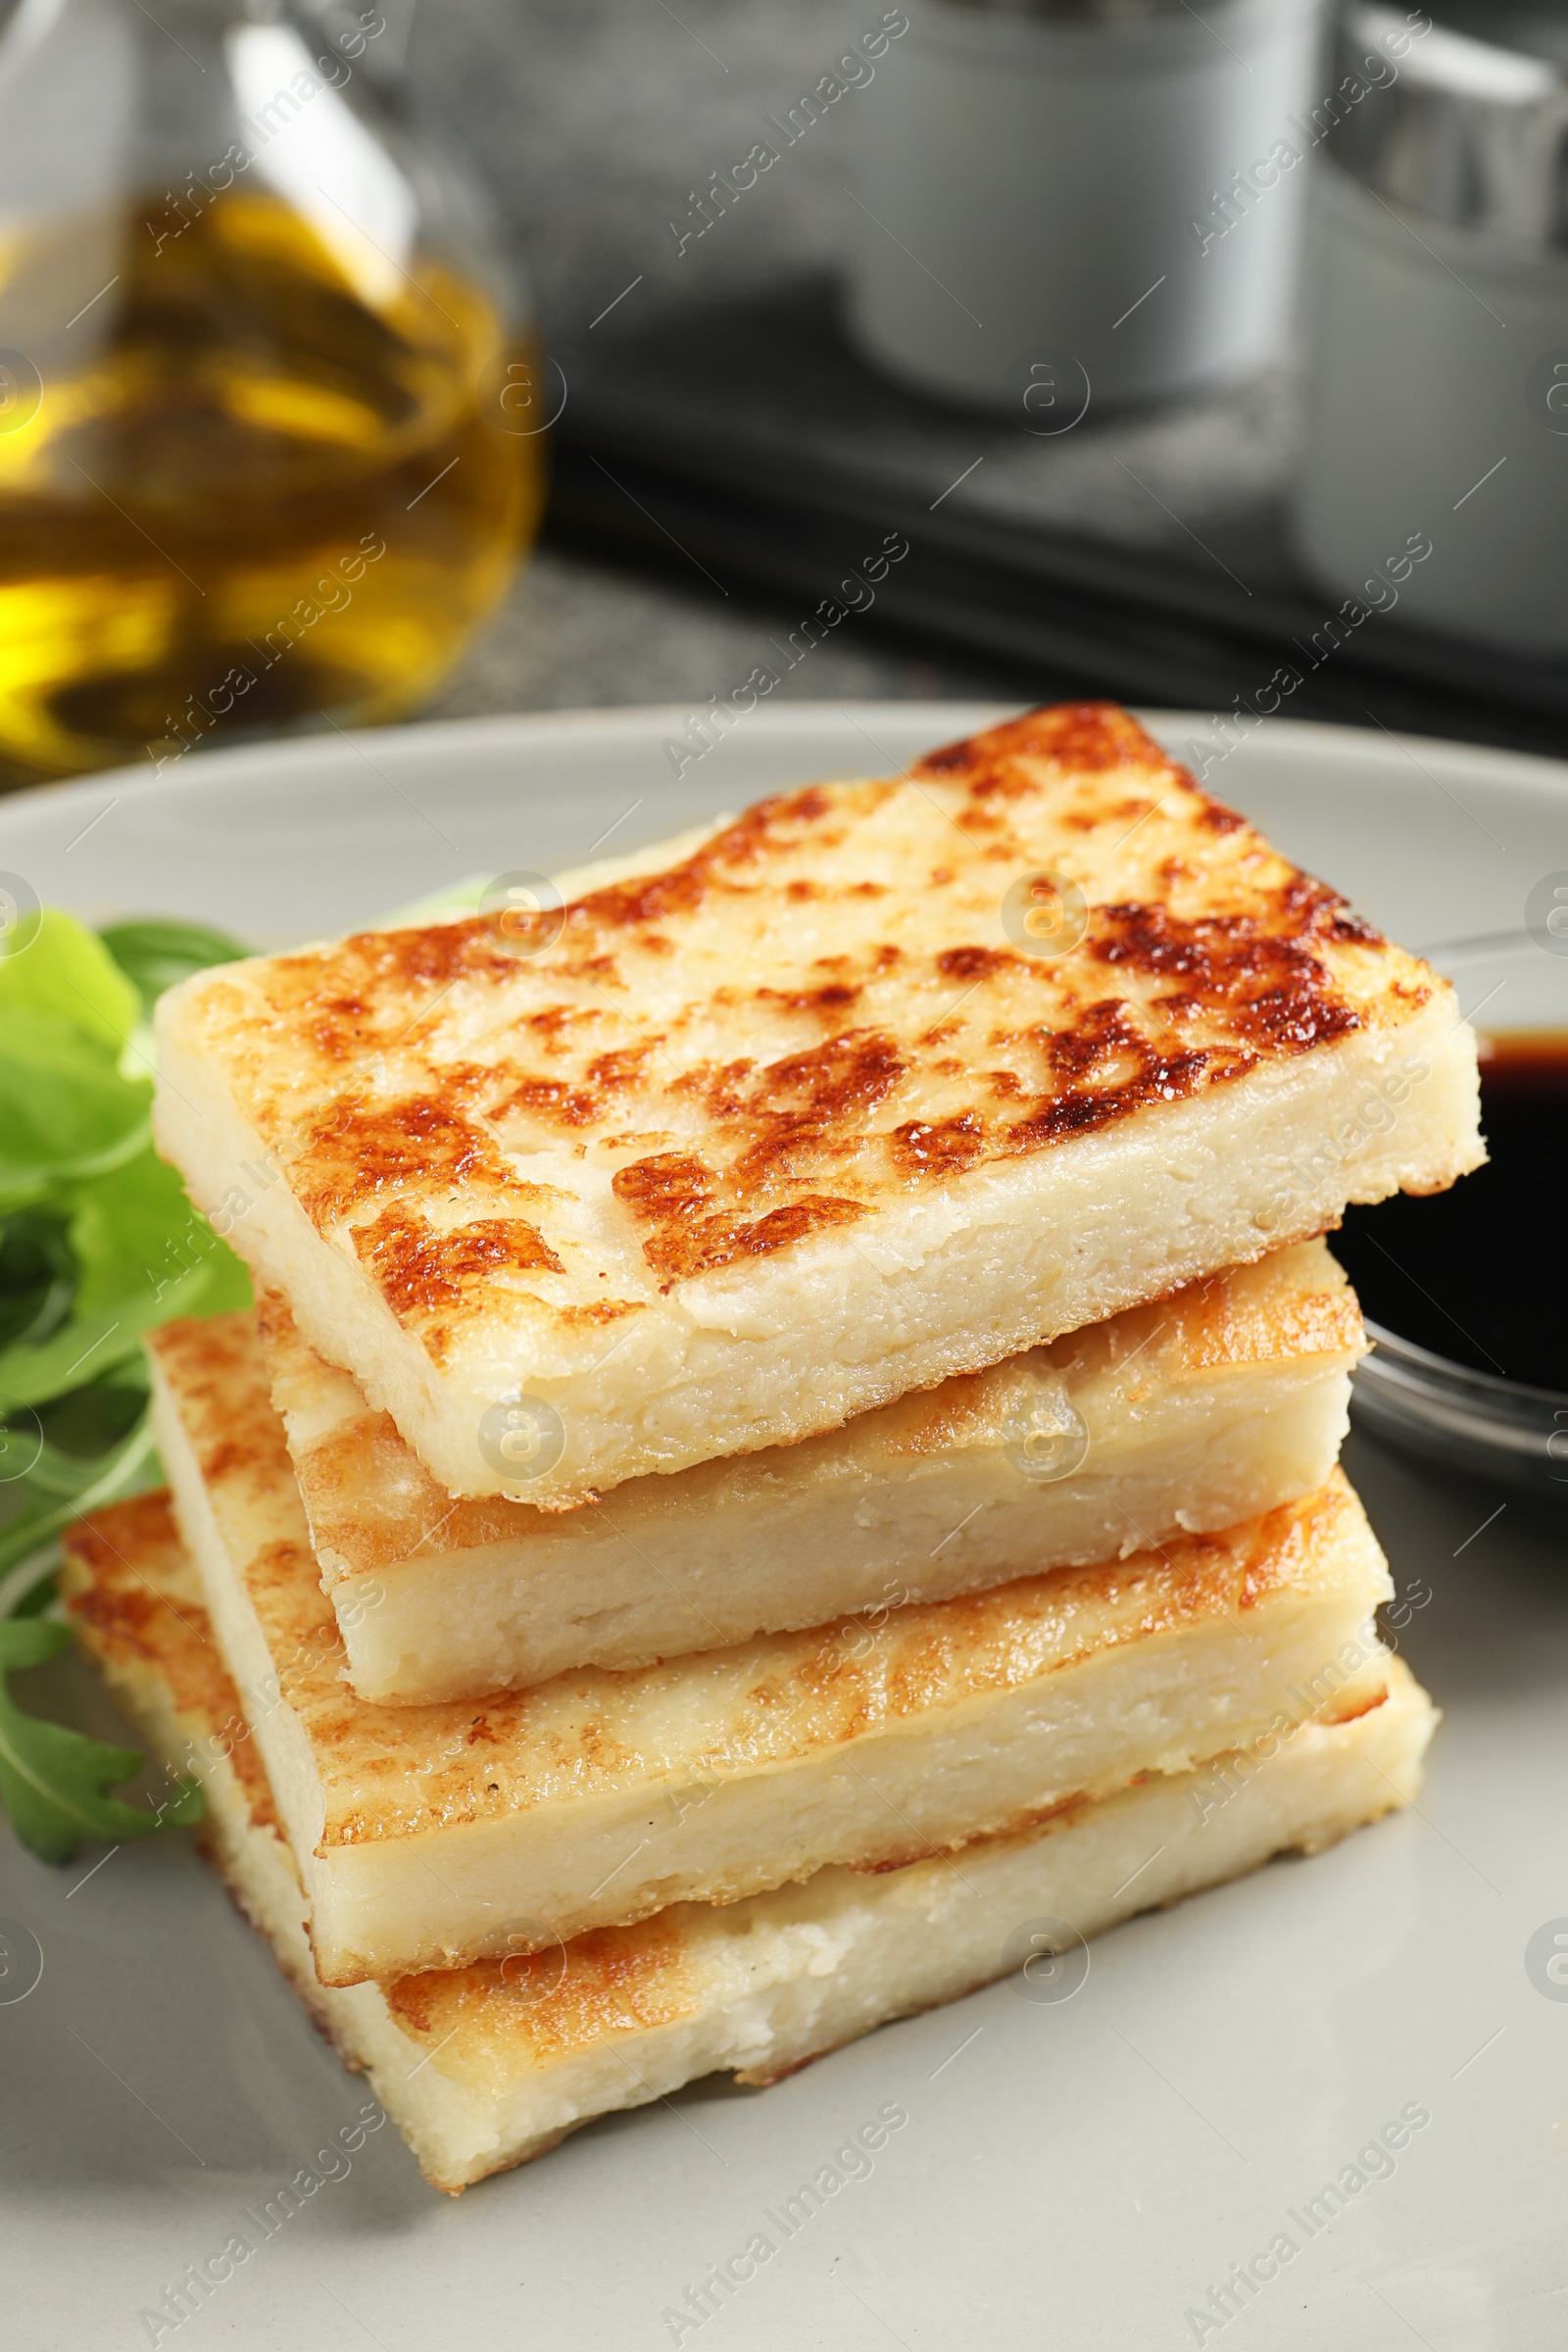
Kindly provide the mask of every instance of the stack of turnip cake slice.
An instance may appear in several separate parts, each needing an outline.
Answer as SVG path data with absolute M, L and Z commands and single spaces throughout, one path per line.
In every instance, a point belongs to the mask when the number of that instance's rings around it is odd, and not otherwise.
M 930 756 L 903 780 L 811 785 L 639 858 L 560 878 L 504 877 L 492 908 L 200 973 L 161 1005 L 158 1136 L 194 1199 L 254 1269 L 257 1312 L 167 1326 L 152 1343 L 159 1443 L 173 1492 L 115 1506 L 74 1532 L 66 1583 L 80 1634 L 161 1752 L 206 1784 L 209 1851 L 349 2063 L 365 2068 L 433 2183 L 454 2190 L 714 2068 L 762 2083 L 888 2019 L 959 1995 L 1019 1966 L 1044 1917 L 1074 1937 L 1348 1832 L 1411 1797 L 1434 1710 L 1376 1635 L 1387 1566 L 1336 1460 L 1363 1329 L 1322 1237 L 1349 1202 L 1442 1188 L 1479 1161 L 1475 1051 L 1448 987 L 1206 796 L 1121 711 L 1047 709 Z

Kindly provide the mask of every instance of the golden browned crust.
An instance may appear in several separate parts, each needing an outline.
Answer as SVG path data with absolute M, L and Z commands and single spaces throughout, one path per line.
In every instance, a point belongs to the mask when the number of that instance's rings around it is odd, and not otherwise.
M 524 2052 L 537 2064 L 550 2064 L 615 2034 L 674 2022 L 697 2006 L 678 1911 L 624 1928 L 597 1930 L 540 1952 L 410 1977 L 382 1985 L 388 2007 L 412 2045 L 444 2046 L 461 2031 L 461 2048 L 448 2068 L 473 2080 L 490 2068 L 512 2074 Z M 160 1697 L 189 1739 L 210 1754 L 223 1755 L 239 1779 L 254 1829 L 278 1830 L 270 1787 L 246 1726 L 238 1692 L 223 1663 L 164 1490 L 102 1509 L 67 1531 L 63 1582 L 72 1622 L 83 1646 L 132 1698 L 161 1683 Z M 313 1984 L 300 1983 L 315 2020 L 356 2068 L 364 2060 L 347 2050 Z
M 1356 1297 L 1332 1258 L 1325 1258 L 1325 1280 L 1312 1286 L 1288 1281 L 1284 1261 L 1299 1258 L 1296 1250 L 1204 1278 L 1173 1294 L 1053 1344 L 1045 1354 L 1058 1368 L 1085 1352 L 1108 1347 L 1135 1356 L 1162 1330 L 1177 1335 L 1183 1373 L 1194 1375 L 1213 1369 L 1318 1356 L 1354 1356 L 1368 1346 Z
M 696 2000 L 678 1908 L 630 1926 L 597 1929 L 531 1954 L 404 1978 L 383 1987 L 390 2010 L 409 2035 L 436 2047 L 462 2029 L 464 2072 L 483 2064 L 486 2052 L 512 2066 L 521 2039 L 539 2064 L 551 2063 L 622 2032 L 643 2031 L 676 2022 L 695 2008 Z
M 427 2061 L 498 2116 L 531 2073 L 591 2053 L 614 2054 L 617 2040 L 711 2013 L 714 2000 L 711 1911 L 701 1905 L 679 1905 L 634 1925 L 598 1929 L 537 1952 L 394 1980 L 379 1986 L 391 2020 L 408 2045 L 408 2066 L 397 2059 L 393 2086 Z M 164 1494 L 102 1510 L 69 1535 L 66 1581 L 80 1637 L 150 1723 L 163 1724 L 171 1713 L 187 1734 L 218 1754 L 234 1692 L 207 1632 L 205 1613 L 189 1602 L 195 1573 L 181 1549 Z M 334 2009 L 279 1924 L 253 1913 L 232 1840 L 214 1836 L 210 1851 L 231 1879 L 235 1899 L 270 1938 L 313 2018 L 353 2068 L 367 2063 L 349 2013 Z M 444 2176 L 443 2164 L 422 2146 L 421 2161 L 434 2185 L 455 2194 L 479 2171 L 514 2161 L 492 2145 L 475 2166 Z M 781 2080 L 828 2050 L 837 2036 L 824 2033 L 820 2044 L 790 2061 L 760 2061 L 736 2079 L 756 2085 Z M 1409 1688 L 1403 1667 L 1390 1661 L 1391 1690 L 1346 1703 L 1319 1722 L 1347 1723 Z M 1292 1839 L 1309 1851 L 1350 1826 L 1342 1820 Z M 264 1803 L 251 1805 L 252 1824 L 275 1838 L 270 1801 L 263 1779 Z M 1073 1798 L 1053 1809 L 1045 1834 L 1068 1824 L 1078 1806 Z M 584 2114 L 527 2150 L 538 2155 L 590 2116 Z M 1005 1837 L 977 1842 L 975 1853 L 1004 1849 L 1015 1840 Z M 1001 1957 L 973 1977 L 975 1986 L 990 1981 L 1003 1964 Z M 1388 1806 L 1407 1794 L 1385 1775 Z M 906 1997 L 898 2013 L 914 2014 L 930 2003 Z M 377 2082 L 384 2098 L 399 2113 L 394 2088 Z
M 277 1819 L 270 1785 L 254 1745 L 238 1692 L 221 1659 L 194 1574 L 173 1520 L 167 1489 L 110 1505 L 66 1530 L 61 1587 L 77 1639 L 114 1681 L 152 1671 L 166 1684 L 174 1712 L 194 1739 L 220 1745 L 241 1783 L 255 1827 L 276 1828 Z
M 964 1444 L 995 1445 L 1006 1438 L 1018 1368 L 1091 1372 L 1137 1363 L 1144 1382 L 1176 1382 L 1220 1368 L 1319 1357 L 1352 1360 L 1367 1346 L 1355 1296 L 1322 1246 L 1304 1244 L 1207 1279 L 981 1373 L 955 1375 L 933 1391 L 912 1394 L 874 1415 L 877 1439 L 891 1457 L 930 1455 Z M 280 1293 L 262 1290 L 256 1311 L 274 1402 L 285 1416 L 297 1406 L 313 1424 L 323 1420 L 323 1393 L 332 1395 L 333 1416 L 307 1439 L 290 1439 L 290 1453 L 318 1550 L 332 1555 L 329 1590 L 338 1572 L 365 1573 L 410 1559 L 523 1540 L 558 1516 L 505 1495 L 453 1500 L 403 1440 L 389 1414 L 371 1410 L 347 1375 L 323 1364 L 305 1340 Z M 843 1441 L 833 1433 L 730 1462 L 697 1465 L 674 1481 L 660 1478 L 654 1493 L 689 1494 L 694 1509 L 733 1478 L 767 1478 L 773 1466 L 801 1465 Z M 641 1487 L 627 1487 L 615 1502 L 616 1514 Z
M 389 1308 L 438 1364 L 450 1361 L 456 1334 L 492 1318 L 561 1331 L 626 1318 L 686 1280 L 760 1258 L 993 1163 L 1028 1155 L 1412 1013 L 1431 997 L 1432 977 L 1207 795 L 1124 713 L 1104 705 L 1046 709 L 932 755 L 905 781 L 816 786 L 762 802 L 669 870 L 597 890 L 567 906 L 557 941 L 519 957 L 490 916 L 355 936 L 331 947 L 252 962 L 200 985 L 182 1016 L 321 1235 L 342 1231 Z M 1046 870 L 1084 896 L 1086 928 L 1076 946 L 1042 957 L 1003 918 L 1007 891 Z
M 342 1639 L 321 1586 L 251 1313 L 171 1322 L 150 1340 L 229 1541 L 247 1544 L 236 1562 L 267 1639 L 282 1693 L 309 1736 L 324 1797 L 326 1847 L 501 1818 L 533 1806 L 648 1784 L 649 1758 L 662 1758 L 673 1784 L 789 1762 L 1084 1662 L 1089 1656 L 1216 1617 L 1233 1620 L 1277 1592 L 1311 1589 L 1359 1507 L 1340 1475 L 1311 1497 L 1217 1535 L 1191 1535 L 1128 1558 L 1021 1578 L 990 1592 L 894 1610 L 868 1640 L 863 1619 L 758 1639 L 730 1649 L 621 1673 L 583 1668 L 529 1690 L 475 1701 L 388 1705 L 356 1699 L 345 1683 Z

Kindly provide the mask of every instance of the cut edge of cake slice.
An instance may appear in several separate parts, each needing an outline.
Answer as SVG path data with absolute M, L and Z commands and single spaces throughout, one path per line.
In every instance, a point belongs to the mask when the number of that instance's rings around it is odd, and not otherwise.
M 233 1737 L 239 1709 L 164 1495 L 144 1495 L 101 1512 L 67 1535 L 64 1588 L 76 1632 L 120 1702 L 170 1769 L 195 1774 L 208 1795 L 202 1844 L 308 2009 L 399 2128 L 431 2184 L 449 2193 L 541 2154 L 595 2116 L 660 2099 L 711 2071 L 765 2084 L 892 2020 L 953 2000 L 1028 1965 L 1073 1984 L 1092 1964 L 1084 1939 L 1253 1870 L 1283 1851 L 1316 1852 L 1415 1797 L 1437 1711 L 1398 1660 L 1389 1660 L 1386 1687 L 1349 1719 L 1333 1709 L 1272 1740 L 1062 1816 L 1043 1829 L 874 1876 L 841 1870 L 721 1909 L 686 1903 L 629 1928 L 602 1930 L 532 1955 L 336 1990 L 320 1985 L 313 1969 L 305 1896 L 253 1746 Z M 873 2151 L 907 2119 L 894 2097 L 862 2137 Z

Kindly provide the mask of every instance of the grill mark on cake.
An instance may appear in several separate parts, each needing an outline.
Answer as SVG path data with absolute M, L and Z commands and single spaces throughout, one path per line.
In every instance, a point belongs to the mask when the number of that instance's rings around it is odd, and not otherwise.
M 1337 1289 L 1288 1295 L 1266 1301 L 1260 1309 L 1233 1298 L 1220 1284 L 1203 1297 L 1204 1315 L 1193 1327 L 1190 1363 L 1195 1373 L 1220 1363 L 1239 1364 L 1269 1360 L 1302 1360 L 1318 1354 L 1359 1353 L 1368 1345 L 1354 1292 L 1347 1284 Z
M 644 1087 L 647 1082 L 647 1064 L 665 1043 L 664 1036 L 659 1034 L 628 1047 L 611 1050 L 597 1056 L 587 1069 L 588 1081 L 608 1097 Z
M 716 1121 L 736 1119 L 745 1112 L 747 1098 L 742 1086 L 755 1070 L 756 1063 L 750 1058 L 737 1058 L 723 1064 L 705 1062 L 695 1064 L 671 1084 L 671 1093 L 697 1099 L 710 1119 Z
M 566 1031 L 576 1024 L 598 1020 L 601 1016 L 596 1007 L 582 1007 L 566 1004 L 556 1004 L 522 1016 L 520 1025 L 537 1031 L 545 1052 L 558 1053 L 564 1050 L 563 1040 Z
M 416 1212 L 394 1202 L 370 1223 L 353 1230 L 352 1239 L 359 1261 L 368 1268 L 396 1318 L 405 1327 L 462 1304 L 466 1290 L 477 1281 L 490 1282 L 497 1274 L 564 1273 L 563 1263 L 533 1224 L 516 1218 L 479 1219 L 442 1233 Z
M 514 966 L 514 956 L 490 916 L 350 935 L 330 957 L 316 950 L 272 958 L 267 968 L 268 1010 L 277 1015 L 296 1005 L 311 1018 L 319 1049 L 328 1059 L 341 1059 L 351 1044 L 367 1042 L 357 1033 L 364 1026 L 372 1040 L 381 1033 L 373 1008 L 390 1001 L 446 994 L 460 980 L 493 979 Z M 323 967 L 347 984 L 325 994 L 322 988 Z
M 1043 1049 L 1049 1067 L 1061 1081 L 1077 1085 L 1091 1074 L 1107 1075 L 1105 1064 L 1131 1064 L 1130 1077 L 1154 1058 L 1150 1042 L 1133 1022 L 1125 1000 L 1107 997 L 1086 1007 L 1075 1027 L 1064 1029 L 1038 1028 L 1028 1034 Z
M 715 1214 L 691 1227 L 673 1220 L 644 1240 L 643 1254 L 666 1293 L 674 1281 L 711 1272 L 745 1259 L 763 1257 L 820 1231 L 853 1223 L 866 1213 L 862 1204 L 846 1199 L 808 1194 L 749 1222 L 735 1215 Z
M 601 2043 L 611 2034 L 671 2025 L 694 2010 L 696 1997 L 686 1939 L 678 1923 L 656 1915 L 632 1926 L 589 1930 L 562 1946 L 402 1979 L 383 1987 L 389 2008 L 406 2033 L 438 2045 L 463 2023 L 472 2021 L 487 2040 L 515 2041 L 547 2062 Z
M 1157 1004 L 1168 1014 L 1199 1012 L 1210 1020 L 1223 1019 L 1233 1035 L 1279 1054 L 1333 1041 L 1362 1024 L 1308 943 L 1338 919 L 1345 902 L 1309 877 L 1296 876 L 1280 895 L 1291 919 L 1289 929 L 1269 926 L 1251 915 L 1224 915 L 1184 921 L 1160 906 L 1130 902 L 1098 908 L 1087 945 L 1091 956 L 1105 964 L 1177 983 Z
M 596 1124 L 603 1116 L 607 1105 L 603 1095 L 561 1081 L 536 1077 L 527 1078 L 494 1106 L 490 1115 L 498 1121 L 514 1110 L 530 1112 L 545 1122 L 571 1128 Z
M 762 986 L 754 991 L 759 1002 L 775 1004 L 784 1009 L 813 1013 L 826 1018 L 835 1017 L 853 1005 L 864 992 L 860 986 L 842 982 L 835 982 L 795 990 L 783 990 Z
M 645 1260 L 666 1290 L 673 1281 L 774 1252 L 824 1229 L 851 1223 L 866 1213 L 863 1202 L 819 1191 L 812 1174 L 819 1160 L 845 1157 L 857 1151 L 859 1139 L 842 1132 L 877 1108 L 897 1087 L 908 1063 L 883 1033 L 851 1031 L 760 1071 L 732 1128 L 735 1155 L 722 1177 L 695 1153 L 656 1153 L 615 1173 L 612 1193 L 649 1230 L 641 1240 Z M 751 1213 L 767 1196 L 808 1186 L 758 1217 Z
M 393 1189 L 449 1190 L 472 1183 L 503 1192 L 514 1187 L 514 1172 L 492 1137 L 437 1094 L 376 1104 L 352 1100 L 331 1106 L 306 1128 L 293 1182 L 302 1205 L 319 1232 L 348 1217 L 357 1208 Z
M 1140 1109 L 1192 1097 L 1213 1057 L 1204 1050 L 1195 1049 L 1173 1054 L 1147 1053 L 1137 1074 L 1116 1085 L 1088 1088 L 1045 1098 L 1021 1119 L 1003 1130 L 1005 1151 L 1013 1154 L 1027 1153 L 1083 1134 L 1095 1132 Z
M 423 1061 L 423 1055 L 418 1055 L 427 1075 L 437 1089 L 442 1102 L 451 1102 L 463 1111 L 477 1111 L 482 1118 L 485 1103 L 495 1094 L 498 1077 L 505 1074 L 506 1065 L 493 1062 L 484 1063 L 462 1059 L 446 1060 L 437 1066 Z M 368 1089 L 362 1089 L 356 1100 L 368 1101 Z
M 981 980 L 1011 965 L 1019 964 L 1021 959 L 1005 952 L 980 946 L 959 946 L 940 952 L 934 959 L 936 971 L 946 979 L 965 981 Z M 926 1034 L 934 1037 L 935 1030 Z
M 935 1455 L 972 1445 L 996 1445 L 1004 1439 L 1003 1409 L 1006 1401 L 1028 1379 L 1030 1370 L 1045 1367 L 1042 1351 L 1032 1350 L 1005 1365 L 971 1374 L 952 1375 L 937 1391 L 911 1395 L 901 1401 L 898 1416 L 890 1426 L 884 1443 L 890 1457 Z
M 655 1154 L 617 1170 L 612 1181 L 612 1194 L 640 1217 L 660 1225 L 684 1219 L 709 1202 L 716 1186 L 713 1173 L 698 1155 L 666 1152 Z
M 751 1100 L 751 1110 L 783 1123 L 806 1123 L 819 1129 L 862 1117 L 888 1098 L 909 1065 L 894 1040 L 883 1032 L 872 1029 L 847 1031 L 813 1049 L 780 1058 L 760 1071 Z
M 245 1473 L 252 1473 L 265 1465 L 265 1457 L 243 1437 L 222 1437 L 200 1456 L 200 1465 L 204 1481 L 213 1482 Z
M 939 1122 L 909 1121 L 895 1130 L 890 1140 L 890 1152 L 899 1171 L 908 1177 L 950 1177 L 967 1172 L 984 1156 L 986 1149 L 986 1123 L 977 1111 L 970 1109 Z

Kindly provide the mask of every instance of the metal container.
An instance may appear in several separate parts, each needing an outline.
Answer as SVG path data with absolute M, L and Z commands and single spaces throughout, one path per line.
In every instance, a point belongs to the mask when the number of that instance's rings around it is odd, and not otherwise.
M 1182 0 L 911 0 L 908 28 L 860 104 L 861 145 L 851 209 L 848 315 L 851 332 L 871 361 L 921 390 L 1016 414 L 1038 431 L 1076 421 L 1087 403 L 1149 400 L 1255 370 L 1279 354 L 1288 323 L 1298 224 L 1301 137 L 1291 121 L 1309 101 L 1319 0 L 1209 0 L 1197 12 Z
M 1424 536 L 1433 552 L 1399 590 L 1400 612 L 1424 625 L 1544 656 L 1568 644 L 1568 13 L 1563 7 L 1432 0 L 1429 13 L 1350 1 L 1340 17 L 1332 85 L 1343 96 L 1312 193 L 1304 317 L 1305 444 L 1292 498 L 1291 531 L 1300 563 L 1337 599 L 1360 599 L 1387 554 Z M 1366 54 L 1399 49 L 1396 76 L 1353 99 L 1347 92 Z

